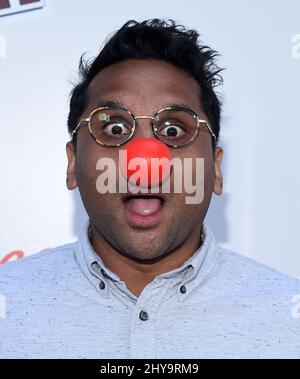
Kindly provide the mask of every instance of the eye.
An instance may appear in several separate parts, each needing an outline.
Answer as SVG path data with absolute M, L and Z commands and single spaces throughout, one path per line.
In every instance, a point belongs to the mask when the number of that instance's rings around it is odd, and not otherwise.
M 127 134 L 130 134 L 130 130 L 121 122 L 114 122 L 105 126 L 104 130 L 108 135 L 115 136 Z
M 177 125 L 173 122 L 168 121 L 164 122 L 164 126 L 160 129 L 160 134 L 165 137 L 169 137 L 173 138 L 178 137 L 182 137 L 185 133 L 184 127 Z

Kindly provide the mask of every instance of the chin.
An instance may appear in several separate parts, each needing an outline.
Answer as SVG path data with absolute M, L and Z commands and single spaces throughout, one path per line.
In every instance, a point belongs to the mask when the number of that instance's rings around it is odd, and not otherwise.
M 165 257 L 165 255 L 158 254 L 154 254 L 148 255 L 147 253 L 143 253 L 145 254 L 138 252 L 140 253 L 134 253 L 126 254 L 126 257 L 139 263 L 144 264 L 151 264 L 156 262 L 159 261 Z
M 145 238 L 144 240 L 140 235 L 136 244 L 130 246 L 124 242 L 122 245 L 122 254 L 131 259 L 137 261 L 144 262 L 162 259 L 166 254 L 164 254 L 166 246 L 162 244 L 162 240 L 157 237 L 156 234 L 157 241 L 150 239 Z

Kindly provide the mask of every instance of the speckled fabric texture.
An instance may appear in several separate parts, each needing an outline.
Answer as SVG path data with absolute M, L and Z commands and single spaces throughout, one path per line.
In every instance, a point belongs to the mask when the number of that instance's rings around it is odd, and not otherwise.
M 111 272 L 94 252 L 88 238 L 88 225 L 85 226 L 78 242 L 58 247 L 0 267 L 0 293 L 6 301 L 6 318 L 0 318 L 0 358 L 300 358 L 300 319 L 291 311 L 295 304 L 291 301 L 295 295 L 300 294 L 300 282 L 243 256 L 218 247 L 212 232 L 205 224 L 203 228 L 203 245 L 181 267 L 158 276 L 146 286 L 138 298 L 133 295 L 115 273 Z

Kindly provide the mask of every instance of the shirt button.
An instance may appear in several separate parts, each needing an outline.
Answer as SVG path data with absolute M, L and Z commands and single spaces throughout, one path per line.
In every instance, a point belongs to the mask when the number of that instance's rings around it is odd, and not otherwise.
M 148 320 L 149 316 L 147 312 L 145 311 L 141 311 L 139 315 L 139 318 L 143 321 L 144 321 Z
M 187 293 L 186 292 L 186 288 L 185 285 L 182 285 L 180 288 L 180 292 L 183 294 Z
M 102 291 L 105 287 L 105 284 L 102 280 L 99 285 L 99 287 Z

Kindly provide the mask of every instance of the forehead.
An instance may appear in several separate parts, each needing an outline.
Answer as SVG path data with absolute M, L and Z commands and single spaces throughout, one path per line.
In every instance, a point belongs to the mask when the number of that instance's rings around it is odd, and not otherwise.
M 134 60 L 130 59 L 107 67 L 100 71 L 91 82 L 88 88 L 88 107 L 91 108 L 96 105 L 101 101 L 113 100 L 121 103 L 128 107 L 132 112 L 154 112 L 160 108 L 173 103 L 183 104 L 192 109 L 199 112 L 203 112 L 200 100 L 201 92 L 200 87 L 196 80 L 183 70 L 169 63 L 157 60 Z

